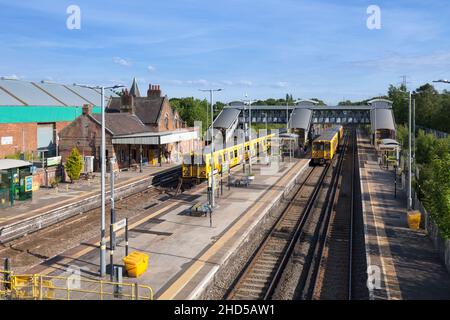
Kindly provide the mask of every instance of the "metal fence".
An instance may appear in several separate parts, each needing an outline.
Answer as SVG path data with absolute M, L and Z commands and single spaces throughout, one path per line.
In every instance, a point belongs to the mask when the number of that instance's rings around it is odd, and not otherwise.
M 429 128 L 417 125 L 415 126 L 419 129 L 425 130 L 423 131 L 428 134 L 432 134 L 437 138 L 448 138 L 448 133 L 444 132 Z
M 438 227 L 432 220 L 430 217 L 430 214 L 425 208 L 418 198 L 417 194 L 414 190 L 412 191 L 413 205 L 414 209 L 418 210 L 421 212 L 423 224 L 422 226 L 426 231 L 429 237 L 433 243 L 434 247 L 438 252 L 441 259 L 443 261 L 448 272 L 450 272 L 450 240 L 442 238 L 440 235 Z
M 110 281 L 88 279 L 75 276 L 66 277 L 35 274 L 24 274 L 16 275 L 10 271 L 0 270 L 0 299 L 39 300 L 153 300 L 153 292 L 152 287 L 135 283 L 114 282 Z

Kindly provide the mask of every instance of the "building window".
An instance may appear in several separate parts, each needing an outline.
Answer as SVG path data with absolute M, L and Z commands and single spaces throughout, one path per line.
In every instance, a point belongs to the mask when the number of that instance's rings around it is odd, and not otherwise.
M 167 130 L 169 129 L 169 117 L 167 113 L 165 115 L 164 121 L 164 125 Z

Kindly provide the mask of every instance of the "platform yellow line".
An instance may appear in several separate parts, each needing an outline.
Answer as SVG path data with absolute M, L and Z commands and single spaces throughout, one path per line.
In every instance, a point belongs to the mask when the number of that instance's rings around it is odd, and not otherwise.
M 163 212 L 170 209 L 180 204 L 177 202 L 172 202 L 174 203 L 168 205 L 145 217 L 129 225 L 129 230 L 131 230 L 136 227 L 158 215 Z M 73 255 L 60 261 L 60 262 L 57 263 L 68 263 L 74 260 L 79 258 L 84 255 L 94 250 L 98 249 L 98 247 L 88 247 L 79 251 Z M 47 274 L 55 270 L 57 268 L 53 267 L 49 267 L 45 269 L 39 274 Z M 116 235 L 121 235 L 125 232 L 123 229 L 117 232 L 116 231 Z M 108 242 L 110 238 L 109 236 L 105 238 L 107 242 Z
M 378 215 L 372 203 L 373 198 L 372 196 L 373 192 L 371 186 L 369 169 L 367 168 L 365 169 L 367 180 L 367 187 L 371 200 L 369 204 L 371 208 L 373 215 L 375 231 L 376 235 L 376 239 L 380 254 L 380 258 L 382 266 L 384 278 L 386 285 L 386 292 L 389 299 L 402 299 L 401 291 L 398 282 L 398 278 L 395 267 L 389 247 L 389 242 L 385 233 L 385 225 L 381 218 Z M 383 255 L 383 248 L 385 248 L 384 250 L 389 252 Z M 393 278 L 393 281 L 390 281 L 389 278 Z M 391 289 L 393 289 L 393 294 L 391 293 Z M 382 233 L 380 236 L 380 232 Z
M 271 199 L 274 193 L 278 192 L 277 188 L 274 188 L 263 195 L 264 199 L 263 201 L 259 201 L 257 205 L 253 207 L 245 213 L 243 217 L 238 221 L 224 234 L 199 258 L 168 288 L 158 297 L 158 300 L 173 300 L 179 292 L 185 287 L 189 280 L 193 278 L 201 269 L 207 263 L 209 259 L 221 249 L 225 243 L 235 235 L 240 228 L 254 216 L 255 212 L 258 212 L 266 203 L 265 199 Z M 296 167 L 303 163 L 300 162 L 291 168 L 289 174 L 281 177 L 281 179 L 273 186 L 278 187 L 282 186 L 284 181 L 290 179 L 292 175 L 297 172 Z

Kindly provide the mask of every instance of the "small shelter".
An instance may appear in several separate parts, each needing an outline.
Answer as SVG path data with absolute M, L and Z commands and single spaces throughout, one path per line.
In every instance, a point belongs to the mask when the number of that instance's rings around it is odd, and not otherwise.
M 16 200 L 26 200 L 32 198 L 33 178 L 31 170 L 32 164 L 29 162 L 21 160 L 9 159 L 0 159 L 0 209 L 9 206 L 13 206 Z

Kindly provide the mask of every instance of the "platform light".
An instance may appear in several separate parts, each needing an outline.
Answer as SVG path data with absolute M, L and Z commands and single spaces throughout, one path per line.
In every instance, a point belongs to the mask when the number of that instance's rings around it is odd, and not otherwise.
M 441 79 L 439 80 L 433 80 L 434 83 L 443 83 L 450 84 L 450 81 L 446 79 Z
M 211 193 L 210 202 L 211 210 L 215 207 L 214 190 L 214 158 L 213 154 L 214 150 L 214 143 L 213 132 L 214 128 L 213 124 L 214 120 L 213 115 L 214 111 L 213 104 L 213 92 L 219 92 L 223 90 L 224 89 L 221 88 L 217 89 L 199 89 L 199 91 L 205 92 L 209 92 L 210 94 L 211 116 L 211 132 L 210 136 L 211 142 L 210 146 L 211 164 L 212 168 L 211 169 Z
M 124 85 L 117 85 L 105 87 L 106 86 L 92 86 L 83 84 L 79 84 L 73 83 L 74 86 L 82 87 L 92 89 L 101 89 L 101 156 L 101 221 L 101 231 L 100 254 L 100 276 L 104 277 L 106 273 L 106 242 L 105 209 L 106 205 L 105 186 L 106 165 L 105 156 L 105 150 L 106 146 L 105 137 L 105 114 L 104 91 L 106 89 L 115 89 L 125 87 Z

